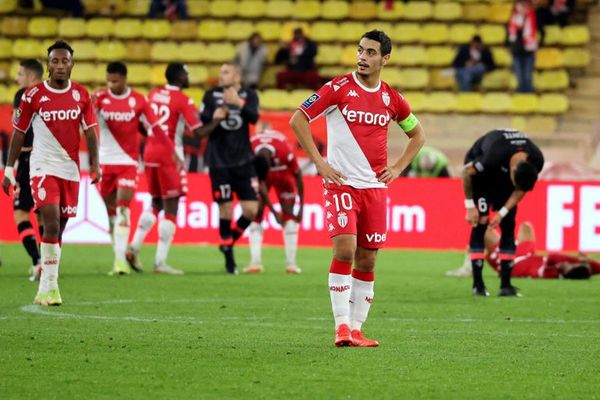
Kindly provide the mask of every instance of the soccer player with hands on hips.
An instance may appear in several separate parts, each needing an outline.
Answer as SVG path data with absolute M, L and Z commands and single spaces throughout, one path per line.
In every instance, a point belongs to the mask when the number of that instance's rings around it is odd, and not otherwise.
M 96 130 L 97 121 L 89 93 L 84 87 L 70 80 L 71 71 L 74 65 L 73 50 L 68 43 L 58 40 L 48 48 L 48 79 L 26 90 L 14 118 L 14 126 L 7 165 L 2 183 L 3 191 L 8 194 L 15 183 L 13 168 L 25 139 L 25 132 L 32 126 L 34 135 L 30 160 L 30 180 L 33 199 L 41 218 L 44 229 L 40 247 L 42 270 L 37 294 L 33 303 L 41 305 L 62 305 L 58 284 L 62 234 L 69 218 L 75 216 L 77 212 L 79 183 L 80 179 L 79 162 L 80 128 L 84 131 L 90 156 L 90 173 L 93 185 L 102 179 L 99 164 Z
M 361 36 L 357 51 L 357 71 L 334 78 L 303 102 L 291 118 L 290 123 L 301 145 L 315 164 L 319 175 L 323 178 L 327 228 L 333 241 L 333 257 L 329 272 L 329 289 L 336 329 L 335 346 L 377 347 L 379 342 L 363 337 L 362 326 L 366 319 L 374 296 L 374 271 L 377 252 L 386 242 L 387 186 L 405 169 L 425 142 L 424 132 L 418 120 L 411 112 L 408 102 L 394 89 L 380 79 L 381 70 L 389 60 L 392 46 L 390 38 L 383 31 L 373 30 Z M 402 155 L 393 163 L 387 163 L 387 141 L 388 125 L 392 122 L 398 123 L 409 139 Z M 311 134 L 310 122 L 324 114 L 327 119 L 327 162 L 320 155 Z

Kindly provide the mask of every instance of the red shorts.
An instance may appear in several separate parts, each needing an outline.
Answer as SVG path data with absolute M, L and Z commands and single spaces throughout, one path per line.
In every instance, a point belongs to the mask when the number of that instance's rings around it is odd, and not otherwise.
M 147 179 L 148 189 L 152 197 L 169 198 L 173 198 L 181 196 L 184 194 L 182 186 L 182 176 L 174 163 L 158 166 L 146 166 L 145 171 Z
M 369 249 L 377 249 L 383 247 L 386 241 L 387 227 L 386 219 L 387 215 L 387 189 L 383 188 L 356 189 L 346 185 L 326 185 L 324 192 L 327 228 L 331 238 L 341 234 L 352 234 L 357 236 L 357 242 L 358 246 Z
M 294 204 L 296 199 L 297 189 L 296 181 L 293 175 L 287 172 L 277 172 L 273 173 L 269 173 L 267 179 L 266 183 L 268 188 L 273 188 L 281 205 L 288 203 Z
M 138 180 L 137 167 L 133 165 L 101 165 L 102 173 L 102 179 L 100 183 L 100 192 L 103 197 L 105 197 L 119 189 L 126 189 L 134 191 L 136 190 Z
M 77 213 L 78 198 L 79 190 L 79 182 L 64 179 L 49 175 L 39 177 L 32 177 L 30 180 L 32 195 L 36 210 L 45 205 L 58 205 L 60 209 L 60 218 L 66 218 L 75 217 Z

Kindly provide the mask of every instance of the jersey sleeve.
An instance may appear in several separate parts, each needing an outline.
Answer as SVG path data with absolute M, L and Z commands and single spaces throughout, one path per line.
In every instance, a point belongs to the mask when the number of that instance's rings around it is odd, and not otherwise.
M 144 117 L 149 127 L 154 127 L 158 122 L 159 121 L 157 116 L 151 106 L 151 104 L 148 99 L 148 98 L 144 96 L 144 97 L 141 98 L 142 104 L 141 110 L 140 117 Z
M 92 100 L 87 90 L 84 90 L 83 103 L 82 117 L 81 124 L 84 130 L 96 125 L 97 125 L 97 116 L 94 110 L 94 105 L 92 104 Z
M 144 96 L 140 96 L 142 103 L 142 108 L 140 117 L 144 117 L 148 125 L 148 134 L 156 138 L 160 142 L 172 153 L 174 150 L 174 145 L 170 139 L 169 140 L 168 134 L 159 123 L 159 119 L 152 108 L 150 103 L 148 99 Z
M 22 98 L 25 91 L 25 89 L 24 88 L 20 88 L 15 94 L 13 101 L 13 109 L 15 109 L 16 110 L 18 108 Z
M 399 93 L 393 90 L 392 91 L 395 95 L 395 120 L 404 132 L 409 132 L 417 126 L 419 122 L 417 118 L 411 111 L 410 105 L 406 99 Z
M 201 126 L 203 124 L 199 120 L 197 115 L 197 111 L 193 100 L 190 98 L 184 97 L 185 103 L 183 106 L 181 114 L 187 125 L 190 130 L 193 130 Z
M 305 114 L 310 121 L 311 121 L 317 118 L 331 107 L 337 104 L 337 99 L 336 92 L 334 89 L 333 81 L 330 81 L 324 85 L 316 92 L 307 98 L 298 108 L 301 111 Z
M 258 121 L 259 117 L 259 100 L 256 92 L 252 90 L 247 90 L 247 97 L 245 102 L 240 111 L 241 115 L 245 122 L 252 124 L 254 124 Z
M 25 93 L 22 100 L 19 105 L 14 114 L 13 125 L 14 128 L 24 133 L 28 130 L 31 124 L 34 112 L 32 101 L 33 101 L 31 96 L 26 96 L 27 93 Z
M 212 117 L 215 110 L 215 105 L 212 93 L 212 91 L 207 91 L 204 95 L 202 102 L 200 106 L 200 118 L 202 123 L 206 124 L 212 121 Z

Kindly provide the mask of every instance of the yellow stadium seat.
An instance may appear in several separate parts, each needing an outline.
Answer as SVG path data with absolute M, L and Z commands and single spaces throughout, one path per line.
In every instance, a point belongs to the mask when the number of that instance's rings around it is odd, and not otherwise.
M 113 20 L 106 18 L 93 18 L 88 21 L 86 26 L 86 30 L 87 36 L 94 38 L 104 38 L 113 34 L 114 30 L 114 24 Z
M 484 76 L 481 85 L 483 89 L 492 90 L 506 89 L 510 87 L 511 75 L 512 75 L 510 71 L 505 69 L 497 69 L 484 74 Z
M 72 70 L 71 77 L 74 81 L 84 83 L 89 83 L 93 82 L 97 79 L 96 74 L 96 69 L 95 64 L 83 62 L 79 62 Z
M 584 45 L 588 43 L 590 39 L 590 33 L 588 27 L 583 25 L 575 25 L 573 26 L 567 26 L 562 29 L 561 40 L 561 44 L 568 46 L 575 46 Z
M 109 15 L 113 17 L 121 16 L 127 12 L 128 8 L 127 4 L 128 0 L 112 0 L 108 1 L 99 1 L 99 6 L 98 13 L 101 15 Z
M 542 71 L 536 81 L 534 81 L 536 88 L 540 90 L 561 90 L 569 88 L 569 76 L 566 70 L 561 69 L 559 70 Z
M 366 22 L 365 25 L 366 31 L 375 30 L 380 30 L 384 32 L 389 35 L 393 32 L 395 25 L 395 24 L 388 22 L 383 22 L 375 20 L 374 21 Z M 394 41 L 394 38 L 392 38 L 392 41 Z
M 84 19 L 76 18 L 64 18 L 59 21 L 58 28 L 58 36 L 65 38 L 79 38 L 85 36 L 86 30 L 86 23 Z
M 99 12 L 100 6 L 100 0 L 82 0 L 82 3 L 85 9 L 86 14 L 91 15 L 97 14 Z
M 20 58 L 36 58 L 46 56 L 47 52 L 42 43 L 36 40 L 30 39 L 16 39 L 12 44 L 12 53 L 16 55 Z
M 147 15 L 149 11 L 151 0 L 128 0 L 126 14 L 133 16 L 143 17 Z
M 378 12 L 377 4 L 373 1 L 358 0 L 357 2 L 356 0 L 351 3 L 349 11 L 349 18 L 355 20 L 372 20 L 376 19 Z
M 509 112 L 512 106 L 512 101 L 510 95 L 503 93 L 488 93 L 483 95 L 483 99 L 481 107 L 481 112 L 492 113 L 505 113 Z
M 303 0 L 295 3 L 293 17 L 302 20 L 312 20 L 318 18 L 320 14 L 321 10 L 321 5 L 319 1 L 313 0 Z
M 403 77 L 401 69 L 390 67 L 386 67 L 382 70 L 381 79 L 386 82 L 393 87 L 401 87 L 403 83 Z
M 563 65 L 563 57 L 562 53 L 559 49 L 555 48 L 540 48 L 536 54 L 535 65 L 536 69 L 547 69 L 558 68 Z
M 506 30 L 504 26 L 497 24 L 484 24 L 479 27 L 479 33 L 481 37 L 484 44 L 488 46 L 500 44 L 504 44 L 506 37 Z
M 557 25 L 549 25 L 544 27 L 545 33 L 544 42 L 544 46 L 556 45 L 561 43 L 562 37 L 562 32 L 561 28 Z
M 454 93 L 450 92 L 433 92 L 428 95 L 427 100 L 427 110 L 431 112 L 438 112 L 442 113 L 453 112 L 456 110 L 456 97 Z
M 434 23 L 429 23 L 423 25 L 421 33 L 421 42 L 428 44 L 433 44 L 444 43 L 448 41 L 448 27 L 446 24 Z
M 17 6 L 17 0 L 3 0 L 0 4 L 0 13 L 10 13 L 16 10 Z
M 462 6 L 455 2 L 436 2 L 433 9 L 433 19 L 437 20 L 446 21 L 451 21 L 461 19 L 462 15 Z
M 114 36 L 117 38 L 126 39 L 130 39 L 140 37 L 142 34 L 142 23 L 139 19 L 123 18 L 117 20 L 115 24 L 114 31 Z
M 144 96 L 147 96 L 149 92 L 149 87 L 145 86 L 139 86 L 135 85 L 137 86 L 132 86 L 133 91 L 134 90 L 138 93 Z
M 319 21 L 311 24 L 311 39 L 312 39 L 318 42 L 322 42 L 337 41 L 339 37 L 339 24 L 335 22 L 325 21 Z
M 274 89 L 268 89 L 260 92 L 260 99 L 262 108 L 269 110 L 282 110 L 287 108 L 286 102 L 287 102 L 288 93 L 285 91 Z
M 161 85 L 166 84 L 166 80 L 165 73 L 167 64 L 156 64 L 151 67 L 151 70 L 150 81 L 152 85 Z
M 455 108 L 457 112 L 462 113 L 476 113 L 481 111 L 483 99 L 481 93 L 469 92 L 464 92 L 456 94 L 456 104 Z
M 355 66 L 357 63 L 357 47 L 353 45 L 348 45 L 344 47 L 341 57 L 341 64 L 345 66 Z
M 420 112 L 425 111 L 425 107 L 427 103 L 427 96 L 424 92 L 412 91 L 401 92 L 402 94 L 408 101 L 410 105 L 412 111 L 416 112 Z
M 259 21 L 255 27 L 265 41 L 270 41 L 279 40 L 281 36 L 281 32 L 282 24 L 276 21 Z
M 17 17 L 11 16 L 10 18 L 8 17 L 2 19 L 1 30 L 2 35 L 12 37 L 16 36 L 19 37 L 28 35 L 28 19 L 21 17 Z
M 426 57 L 425 64 L 431 66 L 449 66 L 452 62 L 455 56 L 455 51 L 451 47 L 445 46 L 432 46 L 426 49 Z
M 51 17 L 34 17 L 30 20 L 28 28 L 29 35 L 33 37 L 45 37 L 56 36 L 58 29 L 58 24 L 56 19 Z
M 421 35 L 421 25 L 416 23 L 400 23 L 395 25 L 395 27 L 390 36 L 392 37 L 394 42 L 405 43 L 411 43 L 420 41 Z
M 187 95 L 193 100 L 195 105 L 197 105 L 201 104 L 205 91 L 203 88 L 186 88 L 184 92 Z
M 321 17 L 325 19 L 336 20 L 341 20 L 347 18 L 349 14 L 349 6 L 347 1 L 327 0 L 322 3 L 321 8 Z
M 256 19 L 264 16 L 266 12 L 266 3 L 261 0 L 241 0 L 238 7 L 238 13 L 239 17 Z
M 511 101 L 511 107 L 510 112 L 516 114 L 527 114 L 532 113 L 536 111 L 538 106 L 538 96 L 534 94 L 529 94 L 517 93 L 512 96 Z
M 582 48 L 566 48 L 563 52 L 563 58 L 562 56 L 563 65 L 568 68 L 583 68 L 589 65 L 591 60 L 590 50 Z
M 495 47 L 491 49 L 494 60 L 497 66 L 510 66 L 512 63 L 512 56 L 508 50 L 504 47 Z
M 320 65 L 335 65 L 341 63 L 343 50 L 340 46 L 336 45 L 328 45 L 324 44 L 319 46 L 317 55 L 315 61 Z
M 151 46 L 149 42 L 143 41 L 128 41 L 126 46 L 127 58 L 128 60 L 137 61 L 146 61 L 150 60 L 151 56 Z
M 462 14 L 464 19 L 468 21 L 475 21 L 479 22 L 484 20 L 487 16 L 489 12 L 489 5 L 484 3 L 469 3 L 463 5 Z
M 75 52 L 76 58 L 78 60 L 92 60 L 96 58 L 96 52 L 97 42 L 90 40 L 75 40 L 70 43 Z
M 205 61 L 205 54 L 207 49 L 204 43 L 200 42 L 183 42 L 179 47 L 180 58 L 186 62 L 201 62 Z
M 270 65 L 272 66 L 267 66 L 264 70 L 260 80 L 259 87 L 267 88 L 268 87 L 272 87 L 276 86 L 276 77 L 277 73 L 283 70 L 284 66 L 274 65 Z M 319 71 L 322 76 L 328 76 L 323 74 L 325 69 L 320 67 Z M 262 104 L 262 97 L 261 102 Z
M 254 23 L 247 21 L 234 20 L 227 25 L 226 32 L 226 39 L 234 41 L 240 41 L 248 39 L 255 30 Z
M 488 12 L 486 16 L 486 20 L 493 23 L 497 23 L 502 24 L 506 23 L 509 19 L 512 12 L 513 6 L 512 2 L 504 2 L 500 3 L 494 3 L 490 4 Z
M 211 1 L 209 0 L 195 0 L 193 1 L 188 1 L 187 4 L 188 10 L 188 14 L 192 17 L 203 17 L 208 15 L 210 11 Z
M 214 42 L 207 45 L 206 57 L 207 61 L 219 63 L 220 62 L 228 62 L 232 61 L 235 55 L 235 48 L 232 44 L 228 43 L 222 43 Z
M 393 3 L 389 3 L 385 1 L 379 1 L 377 7 L 377 18 L 380 20 L 391 20 L 395 21 L 403 19 L 405 15 L 405 6 L 403 2 L 394 1 Z
M 199 64 L 193 64 L 191 65 L 187 65 L 188 70 L 189 74 L 190 84 L 193 85 L 204 85 L 208 77 L 208 72 L 207 68 L 203 65 Z
M 96 51 L 96 57 L 98 60 L 109 61 L 124 59 L 126 55 L 126 49 L 123 43 L 119 41 L 102 41 L 97 44 Z
M 227 31 L 226 25 L 224 21 L 216 20 L 202 20 L 198 26 L 198 36 L 200 39 L 211 40 L 215 40 L 224 39 L 226 35 Z
M 179 45 L 175 42 L 170 41 L 164 42 L 158 41 L 153 43 L 151 50 L 151 57 L 152 61 L 159 62 L 171 62 L 181 60 L 183 55 L 180 50 Z
M 288 21 L 283 23 L 280 29 L 280 38 L 278 39 L 288 42 L 292 39 L 294 30 L 299 27 L 302 29 L 305 35 L 310 36 L 311 32 L 309 23 L 305 21 Z
M 239 6 L 238 2 L 234 0 L 221 0 L 217 1 L 211 1 L 209 13 L 211 17 L 223 18 L 232 17 L 237 15 L 238 6 Z
M 151 78 L 151 67 L 146 64 L 128 64 L 128 83 L 135 85 L 141 85 L 150 84 Z
M 154 40 L 159 39 L 165 39 L 170 36 L 171 26 L 169 22 L 165 20 L 146 20 L 143 25 L 142 31 L 143 37 Z
M 349 71 L 347 67 L 341 66 L 337 65 L 339 66 L 333 66 L 323 67 L 319 68 L 319 72 L 320 76 L 324 79 L 331 79 L 334 77 L 342 75 L 348 73 Z
M 451 25 L 449 29 L 448 36 L 448 41 L 455 44 L 465 44 L 471 41 L 472 37 L 477 33 L 475 24 L 463 23 L 457 23 Z
M 423 68 L 404 68 L 400 70 L 402 75 L 400 88 L 401 90 L 408 89 L 417 89 L 426 88 L 429 84 L 429 74 L 427 70 Z
M 295 109 L 314 93 L 314 91 L 307 89 L 296 89 L 290 91 L 286 99 L 286 103 L 287 109 Z
M 568 99 L 565 95 L 561 94 L 542 94 L 539 99 L 537 111 L 543 114 L 561 114 L 567 112 L 569 108 L 569 104 Z
M 445 68 L 431 69 L 429 78 L 430 84 L 434 89 L 453 89 L 455 85 L 455 81 L 454 76 L 452 73 L 452 69 Z
M 426 1 L 410 1 L 405 4 L 404 18 L 410 20 L 425 20 L 431 18 L 433 10 L 432 4 Z
M 353 42 L 358 43 L 359 38 L 366 32 L 366 25 L 361 22 L 342 22 L 340 25 L 339 36 L 339 40 L 349 42 Z
M 0 39 L 0 59 L 7 59 L 12 58 L 13 55 L 12 50 L 12 41 L 11 41 L 7 39 Z M 0 78 L 1 81 L 4 78 Z
M 182 40 L 196 39 L 198 28 L 196 22 L 192 20 L 185 20 L 183 21 L 175 21 L 171 26 L 171 39 Z
M 0 81 L 5 80 L 9 80 L 13 78 L 10 75 L 10 62 L 6 61 L 7 62 L 0 62 Z M 10 51 L 12 51 L 11 48 Z
M 527 116 L 524 120 L 524 126 L 522 130 L 523 132 L 551 133 L 555 132 L 557 127 L 557 121 L 555 117 L 549 116 L 538 115 L 536 116 Z
M 427 56 L 426 52 L 424 47 L 420 46 L 410 45 L 405 46 L 401 46 L 394 57 L 395 62 L 400 65 L 406 65 L 410 66 L 415 65 L 421 65 L 425 63 Z
M 9 72 L 9 76 L 13 79 L 17 76 L 20 66 L 20 61 L 14 59 L 10 66 Z M 12 92 L 13 94 L 15 93 L 13 92 Z
M 267 2 L 265 15 L 268 17 L 281 19 L 284 18 L 288 18 L 293 16 L 294 8 L 294 2 L 287 0 L 271 0 Z

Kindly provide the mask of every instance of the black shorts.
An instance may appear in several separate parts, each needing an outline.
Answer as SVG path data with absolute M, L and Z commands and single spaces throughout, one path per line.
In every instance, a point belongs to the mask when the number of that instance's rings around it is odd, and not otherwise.
M 258 179 L 252 162 L 241 166 L 220 168 L 209 168 L 209 175 L 211 180 L 212 192 L 214 201 L 218 203 L 228 202 L 233 200 L 233 193 L 235 193 L 238 200 L 245 201 L 258 200 Z
M 489 211 L 490 207 L 497 212 L 504 205 L 514 190 L 512 184 L 500 180 L 487 177 L 483 175 L 475 175 L 472 182 L 473 192 L 473 199 L 481 217 L 489 215 Z
M 34 208 L 34 203 L 31 191 L 29 171 L 30 171 L 30 166 L 29 162 L 30 152 L 20 154 L 17 170 L 16 179 L 17 183 L 15 189 L 15 193 L 13 201 L 13 208 L 16 210 L 20 210 L 28 212 Z

